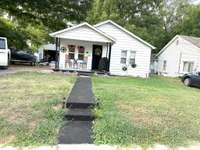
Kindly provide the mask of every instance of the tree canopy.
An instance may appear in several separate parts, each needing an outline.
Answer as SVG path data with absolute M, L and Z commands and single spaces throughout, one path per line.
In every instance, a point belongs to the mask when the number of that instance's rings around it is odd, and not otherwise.
M 73 23 L 77 24 L 83 21 L 87 21 L 92 24 L 109 19 L 111 19 L 158 48 L 153 52 L 158 52 L 171 38 L 177 34 L 200 36 L 200 25 L 199 21 L 200 15 L 200 6 L 192 4 L 189 0 L 140 0 L 142 1 L 134 0 L 36 0 L 32 1 L 28 0 L 17 0 L 13 1 L 5 0 L 0 2 L 0 36 L 4 36 L 8 37 L 9 43 L 10 46 L 23 49 L 28 48 L 35 50 L 42 44 L 52 40 L 48 35 L 51 32 L 68 27 L 68 23 Z
M 26 48 L 37 49 L 38 46 L 50 40 L 48 36 L 49 32 L 55 31 L 59 29 L 67 27 L 67 22 L 74 22 L 78 23 L 85 19 L 88 10 L 90 6 L 91 0 L 36 0 L 32 1 L 28 0 L 17 0 L 13 1 L 5 0 L 0 2 L 1 17 L 0 22 L 0 35 L 8 37 L 9 41 L 9 45 L 18 48 L 22 49 Z

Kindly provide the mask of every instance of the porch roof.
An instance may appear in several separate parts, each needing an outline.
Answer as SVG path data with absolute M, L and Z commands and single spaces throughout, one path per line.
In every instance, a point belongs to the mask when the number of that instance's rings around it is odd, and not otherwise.
M 110 43 L 114 43 L 115 41 L 116 40 L 112 37 L 101 31 L 97 29 L 91 25 L 87 23 L 84 23 L 77 25 L 73 27 L 58 31 L 50 34 L 50 36 L 57 38 L 67 39 L 72 40 L 86 41 L 93 42 Z

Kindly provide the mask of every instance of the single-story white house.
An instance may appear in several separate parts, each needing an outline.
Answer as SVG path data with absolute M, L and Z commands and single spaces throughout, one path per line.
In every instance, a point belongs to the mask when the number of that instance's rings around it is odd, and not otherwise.
M 108 71 L 112 75 L 132 76 L 139 77 L 149 77 L 150 67 L 151 50 L 155 48 L 155 47 L 140 38 L 119 25 L 109 19 L 108 21 L 102 22 L 98 24 L 93 26 L 87 23 L 83 23 L 69 28 L 52 33 L 49 35 L 57 39 L 56 40 L 57 50 L 59 50 L 59 69 L 64 70 L 79 70 L 85 71 L 98 70 L 99 62 L 102 58 L 107 58 L 109 67 Z
M 177 35 L 157 54 L 158 66 L 158 73 L 165 76 L 176 77 L 184 75 L 182 74 L 190 73 L 194 73 L 200 71 L 200 38 L 198 37 L 187 36 Z

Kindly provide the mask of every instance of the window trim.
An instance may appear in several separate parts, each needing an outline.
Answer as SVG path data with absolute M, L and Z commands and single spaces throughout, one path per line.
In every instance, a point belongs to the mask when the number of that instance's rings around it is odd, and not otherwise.
M 68 54 L 69 60 L 74 60 L 75 58 L 76 46 L 74 45 L 68 45 Z M 70 46 L 73 46 L 74 48 L 74 52 L 70 52 Z M 70 54 L 73 54 L 74 56 L 74 58 L 72 59 L 70 58 Z
M 120 63 L 121 64 L 125 65 L 126 64 L 127 64 L 128 51 L 129 50 L 121 50 Z M 124 57 L 122 57 L 122 53 L 125 52 L 126 54 L 126 56 Z M 122 59 L 125 59 L 125 63 L 122 62 Z
M 85 57 L 85 47 L 83 46 L 78 46 L 78 60 L 79 60 L 83 61 Z M 80 53 L 79 51 L 81 47 L 84 48 L 84 52 L 82 52 Z M 83 56 L 83 59 L 79 59 L 79 56 Z
M 136 64 L 136 51 L 132 50 L 130 50 L 129 55 L 129 64 L 132 65 L 131 63 L 131 59 L 134 59 L 134 63 L 132 64 Z M 132 51 L 134 54 L 134 58 L 132 57 L 131 56 Z
M 185 73 L 192 73 L 194 68 L 194 61 L 183 61 L 182 71 Z M 185 70 L 185 64 L 188 63 L 188 67 L 186 72 Z M 191 64 L 192 64 L 193 65 L 191 65 Z M 191 67 L 192 66 L 192 69 Z

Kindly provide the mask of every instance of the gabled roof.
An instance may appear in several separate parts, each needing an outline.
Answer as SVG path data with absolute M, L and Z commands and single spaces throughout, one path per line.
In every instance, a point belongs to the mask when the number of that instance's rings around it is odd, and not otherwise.
M 158 56 L 164 52 L 166 48 L 172 44 L 176 39 L 180 37 L 181 38 L 189 42 L 195 46 L 199 48 L 200 48 L 200 38 L 198 37 L 188 36 L 180 35 L 176 35 L 171 41 L 167 43 L 168 44 L 164 46 L 161 50 L 156 56 Z
M 55 37 L 59 37 L 59 35 L 65 32 L 66 32 L 79 28 L 83 26 L 86 26 L 102 36 L 114 43 L 115 41 L 115 39 L 114 38 L 99 30 L 94 27 L 86 22 L 84 23 L 82 23 L 78 25 L 68 28 L 62 30 L 52 33 L 49 34 L 50 36 Z
M 186 36 L 180 35 L 180 37 L 190 42 L 194 45 L 200 48 L 200 37 Z
M 142 39 L 131 32 L 119 25 L 111 20 L 107 20 L 107 21 L 102 22 L 95 25 L 93 26 L 96 27 L 96 28 L 105 24 L 109 23 L 115 26 L 121 30 L 129 35 L 134 38 L 146 45 L 152 49 L 156 49 L 156 47 L 155 47 Z

